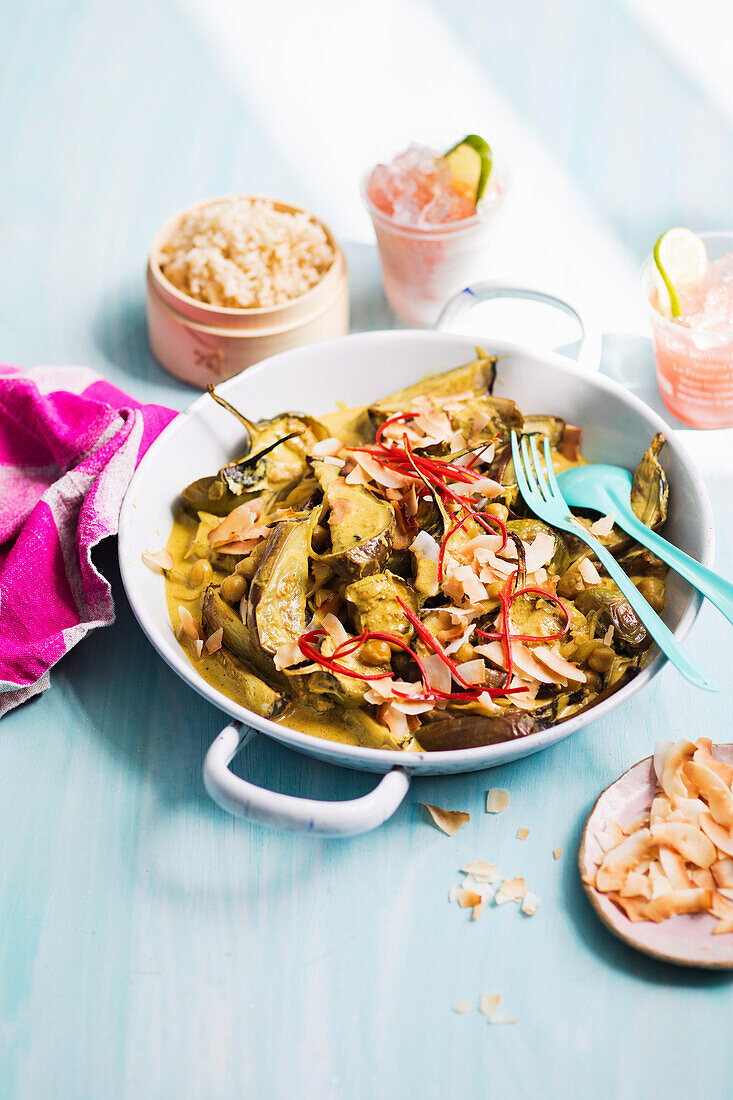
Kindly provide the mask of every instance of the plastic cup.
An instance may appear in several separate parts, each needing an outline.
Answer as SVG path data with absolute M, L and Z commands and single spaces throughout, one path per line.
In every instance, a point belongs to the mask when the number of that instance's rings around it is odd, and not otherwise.
M 495 233 L 495 218 L 506 192 L 506 181 L 503 166 L 494 162 L 495 189 L 483 199 L 481 214 L 458 221 L 432 226 L 409 226 L 401 224 L 375 206 L 367 195 L 367 185 L 373 168 L 362 179 L 362 196 L 373 223 L 378 245 L 386 296 L 397 317 L 409 324 L 433 326 L 450 297 L 470 283 L 485 278 L 490 274 L 489 265 L 492 240 Z
M 669 319 L 656 310 L 650 298 L 656 285 L 654 258 L 650 255 L 643 264 L 640 274 L 641 289 L 647 303 L 652 329 L 658 385 L 665 405 L 680 420 L 692 427 L 706 429 L 733 427 L 733 331 L 713 332 L 698 328 L 688 328 Z M 698 234 L 705 244 L 711 263 L 733 251 L 733 232 L 709 232 Z

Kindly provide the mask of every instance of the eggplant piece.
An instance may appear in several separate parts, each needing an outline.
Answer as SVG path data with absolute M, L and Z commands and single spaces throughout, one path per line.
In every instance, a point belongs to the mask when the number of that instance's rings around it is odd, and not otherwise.
M 330 433 L 322 423 L 310 415 L 298 412 L 283 412 L 272 418 L 253 421 L 248 418 L 217 393 L 212 382 L 206 389 L 214 401 L 231 414 L 241 423 L 245 430 L 245 445 L 242 454 L 244 458 L 253 450 L 260 451 L 270 443 L 293 431 L 299 434 L 312 433 L 314 442 L 328 437 Z
M 415 736 L 421 747 L 428 752 L 479 747 L 508 741 L 527 736 L 537 731 L 539 727 L 531 714 L 517 710 L 507 710 L 503 715 L 488 715 L 462 714 L 439 712 L 439 717 L 432 719 L 423 715 L 423 721 Z
M 398 600 L 402 600 L 415 614 L 418 609 L 418 600 L 413 588 L 400 578 L 388 572 L 384 572 L 359 579 L 347 586 L 344 594 L 347 602 L 349 618 L 357 634 L 366 631 L 386 632 L 401 636 L 408 640 L 412 637 L 413 629 Z
M 243 662 L 236 657 L 227 648 L 223 647 L 217 653 L 219 666 L 225 677 L 233 697 L 252 712 L 264 718 L 275 720 L 283 716 L 291 702 L 284 693 L 273 688 L 257 675 Z
M 280 645 L 297 641 L 306 629 L 306 596 L 308 584 L 308 523 L 302 519 L 287 519 L 277 524 L 268 538 L 258 567 L 251 581 L 247 603 L 247 625 L 253 637 L 266 654 L 272 655 Z
M 521 434 L 528 435 L 540 434 L 548 438 L 552 449 L 559 450 L 561 445 L 565 429 L 565 421 L 558 417 L 534 414 L 525 416 Z
M 666 475 L 659 462 L 658 457 L 667 440 L 662 432 L 656 434 L 650 446 L 643 456 L 634 474 L 630 497 L 631 507 L 638 519 L 648 527 L 658 529 L 666 521 L 669 492 L 669 487 Z
M 378 573 L 383 567 L 391 553 L 396 530 L 396 520 L 394 508 L 390 503 L 379 498 L 364 486 L 348 485 L 332 466 L 316 463 L 316 475 L 324 488 L 324 507 L 320 510 L 314 510 L 309 527 L 313 530 L 326 516 L 331 536 L 330 550 L 318 553 L 310 545 L 310 554 L 313 559 L 328 565 L 341 577 L 351 580 Z
M 575 597 L 575 608 L 590 621 L 595 621 L 600 628 L 599 633 L 604 634 L 611 625 L 614 629 L 614 647 L 632 656 L 642 653 L 652 645 L 652 638 L 627 601 L 616 587 L 606 587 L 595 585 L 584 589 Z
M 369 416 L 375 428 L 393 412 L 406 410 L 415 398 L 422 396 L 441 397 L 469 390 L 477 394 L 490 394 L 495 382 L 497 357 L 489 357 L 481 348 L 476 347 L 477 359 L 469 363 L 436 375 L 429 376 L 372 404 L 369 408 Z
M 182 496 L 189 512 L 195 515 L 198 512 L 205 512 L 221 518 L 226 516 L 236 507 L 243 502 L 242 497 L 236 495 L 229 490 L 223 480 L 218 474 L 204 477 L 198 479 L 184 488 L 182 492 Z
M 282 689 L 287 688 L 288 681 L 284 674 L 277 671 L 270 655 L 263 652 L 249 628 L 242 620 L 236 609 L 226 603 L 220 595 L 218 586 L 211 585 L 206 589 L 202 613 L 202 623 L 208 636 L 219 628 L 223 629 L 222 645 L 239 660 L 252 667 L 272 684 Z

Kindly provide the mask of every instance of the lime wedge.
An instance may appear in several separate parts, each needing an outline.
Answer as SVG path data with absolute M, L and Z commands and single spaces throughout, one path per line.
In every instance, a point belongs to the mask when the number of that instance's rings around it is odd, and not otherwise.
M 708 256 L 703 241 L 688 228 L 674 228 L 661 235 L 654 246 L 653 255 L 659 277 L 657 283 L 661 302 L 666 291 L 669 297 L 672 318 L 680 316 L 681 310 L 678 289 L 695 284 L 706 275 L 708 264 Z
M 483 196 L 492 169 L 492 152 L 487 142 L 478 135 L 470 134 L 448 150 L 444 158 L 451 171 L 453 189 L 477 205 Z

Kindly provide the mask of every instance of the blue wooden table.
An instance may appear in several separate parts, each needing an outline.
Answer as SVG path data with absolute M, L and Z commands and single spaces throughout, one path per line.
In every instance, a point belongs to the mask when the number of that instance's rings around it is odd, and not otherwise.
M 78 646 L 52 673 L 52 690 L 4 719 L 0 728 L 0 1092 L 2 1100 L 108 1100 L 268 1097 L 460 1097 L 486 1094 L 635 1100 L 730 1093 L 731 978 L 676 970 L 633 953 L 599 926 L 584 899 L 574 864 L 582 823 L 599 791 L 661 738 L 691 734 L 731 740 L 730 632 L 706 606 L 688 642 L 724 689 L 717 697 L 695 692 L 668 668 L 642 697 L 550 751 L 492 773 L 418 780 L 394 820 L 374 834 L 338 843 L 275 833 L 235 821 L 214 807 L 201 788 L 201 757 L 223 720 L 156 658 L 125 605 L 112 541 L 98 555 L 114 586 L 118 621 Z M 712 226 L 730 222 L 731 120 L 703 95 L 632 15 L 634 5 L 604 0 L 494 4 L 377 5 L 377 17 L 394 21 L 394 33 L 377 58 L 373 27 L 327 1 L 254 12 L 239 4 L 230 35 L 219 4 L 131 0 L 127 4 L 29 1 L 20 8 L 5 1 L 0 53 L 3 111 L 0 115 L 0 356 L 16 364 L 85 363 L 141 398 L 183 408 L 193 393 L 161 372 L 147 350 L 142 293 L 146 251 L 157 225 L 186 202 L 232 189 L 267 192 L 315 207 L 347 243 L 355 329 L 391 325 L 356 191 L 358 136 L 375 122 L 414 132 L 427 124 L 397 65 L 413 64 L 401 38 L 407 25 L 435 64 L 446 50 L 445 82 L 429 102 L 463 132 L 468 94 L 514 153 L 518 195 L 537 206 L 506 211 L 519 233 L 529 217 L 537 247 L 502 252 L 504 267 L 546 278 L 570 256 L 563 278 L 595 287 L 594 306 L 606 329 L 633 325 L 633 270 L 660 230 L 679 221 Z M 245 757 L 253 781 L 303 796 L 350 799 L 370 789 L 372 778 L 323 765 L 258 738 Z M 484 858 L 526 878 L 542 905 L 530 920 L 510 904 L 472 923 L 447 897 L 462 863 Z M 687 434 L 704 470 L 718 517 L 719 569 L 733 576 L 730 433 Z M 615 339 L 606 344 L 606 368 L 655 401 L 650 351 L 644 341 Z M 492 1027 L 476 1011 L 457 1016 L 450 1007 L 459 998 L 475 1004 L 481 992 L 500 992 L 514 1026 Z M 421 800 L 472 812 L 471 823 L 450 840 L 426 822 Z M 350 82 L 329 96 L 317 59 L 321 41 Z M 511 808 L 497 818 L 482 811 L 490 785 L 510 788 Z M 393 99 L 371 95 L 377 60 Z M 304 92 L 288 98 L 295 70 Z

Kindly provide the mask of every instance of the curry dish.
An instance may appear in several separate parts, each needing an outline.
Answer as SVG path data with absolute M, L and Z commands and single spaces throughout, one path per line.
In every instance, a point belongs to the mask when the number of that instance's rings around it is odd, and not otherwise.
M 511 431 L 548 438 L 556 471 L 581 462 L 581 429 L 553 415 L 523 415 L 513 401 L 492 395 L 497 362 L 477 348 L 478 360 L 404 389 L 365 408 L 344 409 L 319 419 L 294 411 L 254 423 L 212 391 L 212 397 L 242 422 L 242 457 L 186 487 L 165 555 L 166 592 L 172 624 L 191 661 L 206 681 L 254 713 L 314 735 L 382 749 L 430 751 L 473 747 L 530 735 L 586 709 L 633 678 L 645 660 L 652 639 L 585 543 L 539 521 L 528 511 L 518 491 L 511 458 Z M 653 607 L 662 613 L 666 596 L 666 566 L 611 522 L 578 517 L 610 550 Z M 631 503 L 637 517 L 656 530 L 666 518 L 668 487 L 658 456 L 665 440 L 660 434 L 643 455 L 634 475 Z

